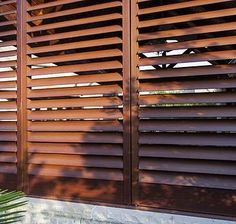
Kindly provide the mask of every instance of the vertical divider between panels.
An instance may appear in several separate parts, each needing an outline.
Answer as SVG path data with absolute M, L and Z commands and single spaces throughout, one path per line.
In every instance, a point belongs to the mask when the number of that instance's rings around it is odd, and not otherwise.
M 123 117 L 124 135 L 124 200 L 126 204 L 130 205 L 131 203 L 131 143 L 131 123 L 130 116 L 131 118 L 130 97 L 131 78 L 130 75 L 130 42 L 130 0 L 123 0 L 123 39 L 123 76 L 123 113 L 124 119 Z
M 17 179 L 18 189 L 27 193 L 27 163 L 26 159 L 27 155 L 27 30 L 26 32 L 27 24 L 26 18 L 27 10 L 27 0 L 17 0 L 17 59 L 18 57 L 17 64 L 17 131 L 18 129 L 17 136 L 17 159 L 18 163 L 17 168 Z
M 138 70 L 137 63 L 138 65 L 138 56 L 137 52 L 138 47 L 137 43 L 138 31 L 137 27 L 138 27 L 137 15 L 138 11 L 138 5 L 137 1 L 131 1 L 131 103 L 131 130 L 132 160 L 132 203 L 133 205 L 137 205 L 138 197 L 138 174 L 139 170 L 138 151 L 138 137 L 139 139 L 138 125 L 139 121 L 138 116 L 139 111 L 137 110 L 139 109 L 138 104 Z

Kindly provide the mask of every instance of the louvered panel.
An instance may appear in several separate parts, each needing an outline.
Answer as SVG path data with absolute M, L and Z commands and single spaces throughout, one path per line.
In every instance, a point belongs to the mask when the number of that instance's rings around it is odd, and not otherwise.
M 110 1 L 104 0 L 97 2 L 87 0 L 83 1 L 60 0 L 48 2 L 41 1 L 41 3 L 33 2 L 28 6 L 27 23 L 27 54 L 28 78 L 27 82 L 28 90 L 27 98 L 28 122 L 27 126 L 28 134 L 28 157 L 29 193 L 38 196 L 48 196 L 63 199 L 90 200 L 117 203 L 124 203 L 129 199 L 124 198 L 124 140 L 123 89 L 124 71 L 123 67 L 124 55 L 123 38 L 124 34 L 123 13 L 124 2 L 120 0 L 114 0 Z M 66 187 L 67 191 L 59 190 Z M 40 187 L 44 182 L 45 188 Z M 49 194 L 46 187 L 51 189 Z M 96 189 L 96 193 L 90 193 Z
M 138 95 L 136 99 L 138 106 L 138 117 L 139 121 L 137 125 L 138 132 L 137 139 L 138 148 L 134 160 L 139 170 L 134 178 L 138 179 L 134 201 L 137 205 L 153 207 L 233 216 L 236 208 L 235 199 L 235 188 L 236 168 L 235 161 L 236 157 L 235 118 L 236 114 L 235 107 L 236 98 L 235 94 L 236 86 L 235 80 L 236 70 L 236 45 L 235 38 L 236 30 L 236 1 L 165 1 L 139 0 L 138 3 L 133 3 L 132 10 L 134 26 L 132 35 L 135 39 L 133 40 L 134 54 L 138 54 L 134 69 L 138 68 L 135 75 L 137 80 L 133 88 L 138 88 Z M 229 203 L 225 203 L 226 197 Z
M 16 17 L 16 0 L 9 0 L 0 3 L 0 187 L 9 189 L 16 189 L 17 160 L 16 149 L 17 140 L 16 109 L 16 64 L 17 59 L 16 36 L 17 31 L 16 24 L 17 26 Z

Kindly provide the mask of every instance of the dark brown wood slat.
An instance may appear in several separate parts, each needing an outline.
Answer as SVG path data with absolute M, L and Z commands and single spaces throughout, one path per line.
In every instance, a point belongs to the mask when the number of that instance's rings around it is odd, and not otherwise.
M 18 52 L 14 51 L 4 51 L 0 52 L 0 57 L 7 57 L 16 56 L 16 53 Z
M 61 108 L 68 107 L 83 107 L 88 106 L 86 107 L 93 106 L 107 106 L 114 107 L 121 106 L 122 104 L 122 100 L 118 97 L 101 97 L 91 98 L 85 97 L 83 98 L 66 99 L 46 100 L 39 100 L 33 101 L 29 100 L 28 103 L 28 109 L 37 108 L 53 108 L 57 107 Z M 1 105 L 0 103 L 0 107 L 1 109 Z
M 16 142 L 17 140 L 17 138 L 16 133 L 12 132 L 8 132 L 4 131 L 6 132 L 0 132 L 0 141 L 6 142 L 13 141 L 11 142 Z
M 193 185 L 197 187 L 209 188 L 222 189 L 227 189 L 232 190 L 232 185 L 234 191 L 235 182 L 235 178 L 230 176 L 219 176 L 195 174 L 184 174 L 184 176 L 180 173 L 167 173 L 160 172 L 156 173 L 152 172 L 142 171 L 140 173 L 140 182 L 146 183 L 163 184 L 185 186 L 191 187 Z
M 88 167 L 107 168 L 116 168 L 116 169 L 120 168 L 122 169 L 123 167 L 121 158 L 117 157 L 111 157 L 113 158 L 106 157 L 92 156 L 72 155 L 60 155 L 56 154 L 52 155 L 49 154 L 48 153 L 46 157 L 44 154 L 32 154 L 29 158 L 29 163 L 32 164 L 44 164 L 51 165 L 70 166 Z
M 118 85 L 99 85 L 95 86 L 87 86 L 71 88 L 54 88 L 52 92 L 52 89 L 36 90 L 30 91 L 28 97 L 32 99 L 33 98 L 53 97 L 66 96 L 92 95 L 95 94 L 113 94 L 119 95 L 117 94 L 122 93 L 122 88 Z M 1 93 L 0 95 L 1 97 Z
M 227 23 L 216 24 L 210 25 L 199 26 L 183 29 L 178 29 L 162 31 L 157 32 L 145 33 L 140 34 L 138 38 L 139 41 L 150 40 L 160 38 L 176 37 L 184 36 L 188 35 L 199 34 L 210 33 L 227 31 L 231 31 L 236 29 L 236 22 L 229 22 Z
M 96 168 L 92 168 L 72 167 L 66 167 L 66 170 L 64 169 L 60 166 L 56 166 L 44 165 L 43 167 L 36 165 L 30 164 L 28 170 L 29 174 L 32 175 L 37 175 L 40 171 L 40 175 L 43 176 L 65 177 L 69 177 L 83 179 L 93 179 L 106 180 L 123 181 L 123 175 L 121 171 L 117 169 L 109 170 L 111 169 Z
M 3 61 L 5 62 L 0 62 L 0 68 L 12 67 L 16 67 L 16 63 L 17 65 L 16 61 Z
M 58 22 L 50 24 L 43 25 L 31 27 L 28 28 L 28 33 L 33 32 L 42 31 L 50 29 L 65 28 L 72 26 L 81 25 L 86 25 L 92 23 L 102 22 L 114 20 L 121 19 L 122 17 L 122 15 L 118 13 L 113 13 L 113 14 L 98 16 L 84 18 L 80 19 L 70 20 L 62 22 Z
M 45 2 L 47 3 L 36 4 L 28 7 L 27 10 L 27 11 L 31 11 L 35 10 L 44 9 L 46 8 L 58 6 L 72 3 L 84 1 L 85 0 L 59 0 L 61 1 Z
M 1 142 L 0 152 L 12 152 L 16 153 L 17 151 L 16 143 L 14 142 Z
M 195 120 L 191 121 L 187 120 L 160 120 L 156 121 L 152 120 L 144 120 L 140 122 L 139 130 L 142 132 L 149 131 L 161 131 L 165 132 L 172 131 L 178 132 L 183 131 L 190 131 L 209 132 L 218 132 L 222 131 L 229 132 L 236 132 L 236 121 L 232 120 Z
M 17 170 L 15 164 L 1 164 L 0 169 L 0 174 L 4 174 L 2 173 L 7 174 L 17 174 Z
M 142 92 L 154 91 L 173 90 L 185 90 L 204 89 L 212 89 L 231 88 L 235 88 L 236 86 L 236 79 L 232 78 L 227 78 L 229 79 L 214 79 L 204 80 L 184 81 L 186 80 L 180 81 L 159 82 L 155 83 L 142 83 L 141 82 L 139 91 Z
M 30 122 L 28 126 L 28 130 L 31 131 L 39 131 L 43 132 L 47 131 L 66 132 L 64 131 L 73 132 L 77 132 L 75 131 L 84 132 L 97 132 L 101 131 L 110 132 L 122 132 L 123 130 L 122 123 L 121 123 L 117 121 L 60 121 L 62 122 L 56 121 L 58 122 Z M 1 122 L 0 124 L 0 131 L 1 129 Z
M 144 108 L 140 108 L 140 115 L 139 113 L 140 118 L 192 118 L 215 118 L 219 117 L 224 118 L 230 117 L 235 118 L 236 116 L 235 112 L 236 108 L 232 106 L 211 106 L 199 107 L 201 106 L 196 107 L 190 106 L 192 107 L 174 107 Z
M 236 72 L 236 66 L 234 65 L 216 65 L 214 66 L 204 66 L 194 67 L 184 68 L 166 69 L 164 70 L 160 69 L 149 71 L 143 71 L 139 72 L 139 78 L 142 79 L 162 78 L 180 77 L 193 76 L 213 75 L 222 74 L 231 74 Z
M 16 25 L 17 21 L 16 23 L 16 20 L 14 20 L 10 21 L 0 22 L 0 27 L 2 27 L 12 25 Z
M 66 142 L 71 143 L 69 142 L 80 143 L 104 143 L 121 144 L 123 141 L 122 135 L 119 133 L 99 133 L 93 134 L 95 133 L 90 133 L 89 136 L 86 132 L 84 133 L 79 133 L 59 132 L 29 132 L 28 135 L 28 140 L 31 142 L 60 142 L 64 143 Z
M 17 127 L 16 122 L 2 121 L 0 121 L 0 132 L 5 131 L 17 131 Z
M 85 29 L 76 31 L 66 32 L 66 36 L 65 33 L 60 33 L 47 35 L 32 37 L 30 38 L 29 36 L 27 42 L 30 43 L 35 43 L 49 41 L 55 40 L 59 40 L 77 37 L 81 37 L 99 34 L 111 33 L 116 32 L 122 31 L 122 27 L 118 25 L 112 25 L 108 26 L 95 28 Z M 0 36 L 1 38 L 1 34 L 0 32 Z
M 235 175 L 236 173 L 236 168 L 234 163 L 230 162 L 225 163 L 212 161 L 211 162 L 207 161 L 208 162 L 202 161 L 194 161 L 184 160 L 178 159 L 180 160 L 168 159 L 159 159 L 158 161 L 151 159 L 142 159 L 140 162 L 140 169 L 144 170 L 169 171 L 177 172 L 196 173 L 208 174 L 223 175 Z
M 122 145 L 118 144 L 89 144 L 82 143 L 84 144 L 72 143 L 29 143 L 29 153 L 53 154 L 66 154 L 77 155 L 81 155 L 112 156 L 122 156 L 123 154 L 123 149 Z
M 16 10 L 12 10 L 8 11 L 2 12 L 1 11 L 0 16 L 6 16 L 12 14 L 16 14 Z
M 226 51 L 215 51 L 205 53 L 193 54 L 180 55 L 172 56 L 161 57 L 153 58 L 144 58 L 140 59 L 140 61 L 139 65 L 141 66 L 154 65 L 167 64 L 182 63 L 191 62 L 210 61 L 208 62 L 222 60 L 232 59 L 236 58 L 236 50 L 228 50 Z
M 76 8 L 71 9 L 67 10 L 63 10 L 58 12 L 54 12 L 41 15 L 33 16 L 28 16 L 27 21 L 30 22 L 37 20 L 41 20 L 46 19 L 59 17 L 76 14 L 86 13 L 99 10 L 111 8 L 122 6 L 121 2 L 117 1 L 112 2 L 102 3 L 99 4 L 88 6 Z
M 4 92 L 0 92 L 0 99 L 16 99 L 17 98 L 16 93 L 15 91 L 6 91 Z
M 36 58 L 29 58 L 28 61 L 28 65 L 34 65 L 47 63 L 51 63 L 68 62 L 84 60 L 96 59 L 101 58 L 110 58 L 115 57 L 122 56 L 122 52 L 120 50 L 116 49 L 108 49 L 110 50 L 96 51 L 80 53 L 68 54 L 53 56 L 44 57 Z
M 232 45 L 236 44 L 236 36 L 227 36 L 223 38 L 221 37 L 215 38 L 211 38 L 201 39 L 179 42 L 171 43 L 167 43 L 152 45 L 143 45 L 139 47 L 139 53 L 157 52 L 160 51 L 168 51 L 184 49 L 193 48 L 201 48 L 219 46 Z
M 235 9 L 233 8 L 228 8 L 230 9 L 226 9 L 211 11 L 202 12 L 190 14 L 178 16 L 167 17 L 163 18 L 146 20 L 142 21 L 139 22 L 139 28 L 144 28 L 154 26 L 158 26 L 172 24 L 186 22 L 190 22 L 199 20 L 203 20 L 231 16 L 235 15 Z
M 0 153 L 0 164 L 1 162 L 6 163 L 15 163 L 17 162 L 16 155 L 15 153 L 1 152 Z
M 1 102 L 0 103 L 0 109 L 7 109 L 5 110 L 10 109 L 16 109 L 16 102 L 14 101 L 9 101 L 5 102 L 3 101 Z
M 141 96 L 139 101 L 140 105 L 164 104 L 185 103 L 194 103 L 192 104 L 201 103 L 227 103 L 236 102 L 236 97 L 234 93 L 228 93 L 222 92 L 224 93 L 213 92 L 215 93 L 205 93 L 181 94 L 151 95 Z
M 39 111 L 29 111 L 28 114 L 28 119 L 35 120 L 46 120 L 65 119 L 95 119 L 95 120 L 99 119 L 103 119 L 108 120 L 121 118 L 123 117 L 122 112 L 121 110 L 117 109 L 90 109 L 84 110 L 86 109 L 83 109 L 79 110 L 59 110 Z
M 205 1 L 203 0 L 199 0 L 197 1 L 192 1 L 184 2 L 169 4 L 166 5 L 164 4 L 160 6 L 152 7 L 141 9 L 139 11 L 139 15 L 149 14 L 152 13 L 156 13 L 173 10 L 188 8 L 192 7 L 208 5 L 213 4 L 226 2 L 230 2 L 233 0 L 209 0 Z M 138 2 L 142 3 L 143 2 L 148 2 L 148 0 L 139 0 Z
M 16 120 L 17 116 L 16 112 L 12 111 L 13 112 L 8 111 L 4 112 L 5 111 L 1 111 L 0 114 L 0 120 Z
M 140 136 L 139 143 L 142 144 L 159 144 L 180 145 L 188 145 L 195 146 L 193 145 L 204 146 L 218 146 L 231 147 L 235 147 L 236 145 L 235 134 L 222 134 L 192 133 L 148 133 L 144 134 L 144 133 Z
M 118 61 L 108 61 L 110 62 L 96 63 L 91 63 L 75 65 L 55 66 L 57 67 L 42 68 L 32 69 L 28 74 L 28 76 L 41 75 L 45 75 L 62 73 L 75 72 L 79 72 L 94 71 L 110 69 L 117 69 L 122 68 L 122 64 Z
M 0 2 L 0 6 L 8 5 L 9 4 L 16 3 L 16 0 L 6 0 L 2 2 Z
M 16 77 L 16 71 L 8 71 L 4 72 L 0 72 L 0 78 L 11 78 Z
M 33 47 L 28 47 L 28 54 L 47 53 L 45 52 L 60 51 L 74 49 L 78 49 L 92 47 L 104 46 L 117 44 L 121 44 L 122 42 L 122 40 L 118 37 L 112 37 L 110 38 L 103 38 L 99 39 L 82 41 L 69 43 L 63 44 L 59 44 L 47 46 L 37 47 L 31 48 Z
M 103 74 L 82 75 L 77 76 L 61 77 L 52 78 L 40 79 L 33 79 L 29 80 L 28 88 L 29 87 L 38 87 L 43 86 L 60 85 L 73 84 L 92 83 L 98 82 L 100 83 L 109 82 L 113 82 L 122 81 L 122 77 L 121 74 L 117 73 L 105 73 Z
M 14 40 L 10 40 L 12 41 L 8 41 L 0 42 L 0 47 L 7 47 L 12 46 L 16 46 L 16 41 Z
M 141 145 L 140 147 L 139 156 L 141 157 L 145 157 L 156 158 L 158 161 L 158 158 L 163 158 L 184 159 L 189 159 L 208 160 L 229 161 L 236 161 L 236 158 L 235 147 L 207 147 L 195 146 L 191 146 L 163 145 Z
M 12 88 L 16 88 L 16 81 L 3 81 L 5 82 L 0 82 L 0 89 Z

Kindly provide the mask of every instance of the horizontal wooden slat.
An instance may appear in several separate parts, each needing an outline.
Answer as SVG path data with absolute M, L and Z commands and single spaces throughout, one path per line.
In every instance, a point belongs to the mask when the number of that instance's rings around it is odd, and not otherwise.
M 52 165 L 69 166 L 89 167 L 93 167 L 114 168 L 121 168 L 123 167 L 121 158 L 117 157 L 109 157 L 91 156 L 71 155 L 58 155 L 54 154 L 54 155 L 47 154 L 46 156 L 43 154 L 32 154 L 29 158 L 29 163 L 32 164 L 43 164 Z
M 223 60 L 232 59 L 236 58 L 236 50 L 229 50 L 225 51 L 214 51 L 203 53 L 185 54 L 173 56 L 160 57 L 154 58 L 144 58 L 140 59 L 140 63 L 139 64 L 140 66 L 155 65 L 165 64 L 182 63 L 190 62 L 209 61 L 214 61 Z
M 1 111 L 0 114 L 0 120 L 16 120 L 17 116 L 16 112 L 12 111 L 8 111 L 4 112 L 6 111 Z
M 140 162 L 140 169 L 145 170 L 167 171 L 192 173 L 196 173 L 226 175 L 236 175 L 236 167 L 234 163 L 232 162 L 222 163 L 224 162 L 218 162 L 210 161 L 212 162 L 206 161 L 208 162 L 202 161 L 197 161 L 191 160 L 193 161 L 178 159 L 180 160 L 166 159 L 161 159 L 157 160 L 153 159 L 142 159 Z
M 231 31 L 236 29 L 236 22 L 230 22 L 226 23 L 216 24 L 211 25 L 197 26 L 189 28 L 181 29 L 176 29 L 163 31 L 147 33 L 141 33 L 138 38 L 139 41 L 150 40 L 160 38 L 176 37 L 189 35 L 198 34 L 211 33 L 216 32 Z
M 55 122 L 30 122 L 28 126 L 28 130 L 31 131 L 50 131 L 63 132 L 67 131 L 71 132 L 80 131 L 97 132 L 95 131 L 115 132 L 122 132 L 123 130 L 122 125 L 123 124 L 117 121 L 65 121 L 57 122 L 59 121 Z M 0 123 L 0 131 L 1 129 L 1 121 Z
M 208 5 L 218 3 L 230 2 L 233 0 L 200 0 L 196 1 L 190 1 L 177 3 L 169 4 L 165 5 L 165 4 L 159 6 L 146 8 L 140 9 L 139 10 L 139 15 L 154 13 L 156 13 L 173 10 L 188 8 L 193 7 Z M 147 2 L 147 0 L 139 0 L 139 2 Z
M 190 14 L 177 16 L 167 17 L 157 19 L 153 19 L 141 21 L 139 23 L 139 28 L 149 27 L 154 26 L 160 26 L 165 25 L 178 23 L 195 21 L 199 20 L 203 20 L 231 16 L 235 15 L 235 9 L 233 8 L 228 8 L 230 9 L 226 9 L 211 11 L 202 12 Z
M 79 53 L 69 54 L 65 54 L 54 56 L 43 57 L 35 58 L 29 58 L 27 64 L 29 65 L 33 65 L 49 63 L 69 62 L 76 61 L 93 59 L 104 58 L 110 58 L 115 57 L 122 56 L 122 52 L 118 49 L 108 49 L 110 50 L 95 51 Z
M 69 142 L 88 143 L 111 143 L 115 144 L 118 143 L 122 143 L 123 141 L 122 135 L 119 133 L 91 133 L 89 135 L 85 132 L 86 133 L 78 133 L 58 132 L 29 132 L 28 136 L 28 140 L 31 142 L 60 142 L 64 143 L 66 142 L 71 143 Z
M 141 135 L 139 141 L 140 144 L 158 144 L 179 145 L 188 145 L 195 146 L 193 145 L 204 146 L 222 146 L 226 147 L 228 146 L 235 147 L 236 145 L 236 141 L 235 134 L 222 134 L 192 133 L 147 133 Z
M 46 35 L 35 37 L 28 37 L 27 42 L 28 43 L 35 43 L 48 41 L 55 40 L 59 40 L 76 37 L 82 37 L 92 35 L 109 33 L 122 31 L 122 27 L 118 25 L 111 25 L 109 26 L 94 28 L 87 29 L 75 31 L 66 32 L 66 36 L 65 33 L 61 33 Z M 1 32 L 0 35 L 1 37 Z
M 187 90 L 206 89 L 211 89 L 230 88 L 235 88 L 236 86 L 236 79 L 234 78 L 229 78 L 227 79 L 214 79 L 204 80 L 200 80 L 184 81 L 186 80 L 180 81 L 158 82 L 154 83 L 155 82 L 149 83 L 142 83 L 141 82 L 139 91 L 141 92 L 154 91 L 160 91 L 169 90 L 167 91 L 174 90 Z
M 9 78 L 16 77 L 16 71 L 8 71 L 4 72 L 0 72 L 0 78 Z
M 4 174 L 2 173 L 7 174 L 17 174 L 17 169 L 15 164 L 1 164 L 0 169 L 0 174 Z
M 194 146 L 190 146 L 164 145 L 142 145 L 140 146 L 139 155 L 141 157 L 160 158 L 191 159 L 208 160 L 229 161 L 236 161 L 236 152 L 235 154 L 236 148 L 234 147 L 208 147 Z
M 213 66 L 209 66 L 189 67 L 185 68 L 165 69 L 160 69 L 148 71 L 140 71 L 139 74 L 139 78 L 142 79 L 162 78 L 180 77 L 193 76 L 215 75 L 220 74 L 228 74 L 235 73 L 236 71 L 236 66 L 234 65 L 215 65 Z
M 83 75 L 74 76 L 64 77 L 49 78 L 43 79 L 30 79 L 28 83 L 28 87 L 34 87 L 39 86 L 37 87 L 44 86 L 58 85 L 75 84 L 89 83 L 102 82 L 109 82 L 122 81 L 122 77 L 121 74 L 117 73 L 103 73 L 105 74 L 101 74 Z
M 0 167 L 2 162 L 7 163 L 16 163 L 17 161 L 16 154 L 14 153 L 4 152 L 0 152 Z
M 211 132 L 218 132 L 223 131 L 232 132 L 236 132 L 236 121 L 234 120 L 155 120 L 157 121 L 151 120 L 144 120 L 140 122 L 139 130 L 142 132 L 149 131 L 174 131 L 178 132 L 183 131 L 192 131 Z
M 165 107 L 159 108 L 140 108 L 140 115 L 139 113 L 140 118 L 192 118 L 210 118 L 223 117 L 221 118 L 231 117 L 235 118 L 236 117 L 236 113 L 235 112 L 236 108 L 232 106 L 217 106 L 195 107 L 189 106 L 191 107 Z
M 17 152 L 17 150 L 16 143 L 12 142 L 2 142 L 0 143 L 1 147 L 0 148 L 0 152 Z
M 62 5 L 67 4 L 78 2 L 85 1 L 83 0 L 59 0 L 61 1 L 46 2 L 47 3 L 36 4 L 28 7 L 27 10 L 27 11 L 31 11 L 41 9 L 52 7 L 58 6 Z
M 123 118 L 122 111 L 118 109 L 117 109 L 84 109 L 80 110 L 58 110 L 38 111 L 29 111 L 28 114 L 28 119 L 35 120 L 45 120 L 64 119 L 113 119 Z
M 16 122 L 4 121 L 0 121 L 0 132 L 3 131 L 17 131 L 17 127 Z
M 9 4 L 16 3 L 16 0 L 6 0 L 2 2 L 0 2 L 0 6 L 8 5 Z
M 28 170 L 29 174 L 34 175 L 47 176 L 61 177 L 65 177 L 70 178 L 68 177 L 83 179 L 95 179 L 106 180 L 123 181 L 123 175 L 121 171 L 116 169 L 111 170 L 111 169 L 96 168 L 92 168 L 72 167 L 68 167 L 64 168 L 60 166 L 44 165 L 43 167 L 40 165 L 31 165 L 30 163 Z
M 209 38 L 201 39 L 186 41 L 177 42 L 171 43 L 167 43 L 151 45 L 143 45 L 139 47 L 139 53 L 157 52 L 160 51 L 170 51 L 183 49 L 196 48 L 202 48 L 218 46 L 232 45 L 236 44 L 236 36 L 225 36 L 224 38 L 220 37 Z
M 83 98 L 66 99 L 48 100 L 42 100 L 28 101 L 28 108 L 53 108 L 57 107 L 61 108 L 66 107 L 80 107 L 99 106 L 103 106 L 116 107 L 122 105 L 122 100 L 118 97 L 101 97 L 91 98 L 85 97 Z M 1 105 L 0 103 L 0 107 L 1 109 Z
M 95 86 L 84 87 L 66 88 L 44 89 L 45 90 L 33 90 L 29 92 L 29 98 L 37 98 L 50 97 L 69 96 L 83 95 L 102 94 L 114 94 L 119 95 L 117 94 L 122 93 L 122 88 L 118 85 L 97 85 Z M 1 97 L 1 93 L 0 95 Z
M 232 186 L 233 186 L 233 190 L 236 190 L 235 186 L 236 186 L 235 182 L 235 178 L 230 176 L 220 176 L 206 175 L 186 174 L 178 173 L 166 173 L 160 172 L 156 173 L 143 171 L 141 172 L 140 173 L 140 179 L 139 177 L 140 182 L 147 183 L 164 184 L 182 186 L 187 186 L 191 187 L 192 186 L 208 188 L 223 189 L 227 189 L 232 190 Z
M 122 68 L 122 64 L 120 62 L 116 61 L 108 61 L 110 62 L 106 62 L 100 63 L 102 62 L 96 63 L 79 64 L 73 65 L 69 65 L 61 66 L 46 68 L 40 68 L 31 70 L 28 74 L 28 76 L 41 75 L 55 74 L 62 73 L 60 74 L 71 72 L 80 72 L 93 71 L 111 69 L 117 69 Z
M 141 96 L 139 101 L 140 105 L 165 104 L 172 103 L 170 104 L 179 103 L 225 103 L 236 102 L 236 98 L 234 93 L 229 93 L 225 92 L 221 93 L 215 92 L 213 93 L 208 93 L 178 94 L 172 94 L 166 95 L 168 94 L 158 95 L 151 95 Z
M 99 16 L 96 16 L 79 19 L 70 20 L 61 22 L 56 22 L 48 24 L 35 26 L 33 27 L 28 27 L 27 31 L 28 33 L 33 32 L 42 31 L 51 29 L 64 28 L 72 26 L 81 25 L 86 25 L 92 23 L 96 23 L 101 22 L 110 21 L 123 18 L 122 17 L 122 15 L 118 13 L 113 13 L 111 14 Z
M 1 101 L 3 102 L 0 102 L 0 109 L 16 109 L 16 102 L 15 101 L 11 101 L 5 102 Z
M 16 133 L 12 132 L 0 132 L 0 141 L 7 142 L 12 141 L 13 142 L 17 141 L 17 138 Z
M 74 49 L 78 49 L 92 47 L 104 46 L 116 44 L 121 44 L 122 42 L 122 40 L 118 37 L 111 37 L 109 38 L 104 38 L 92 40 L 88 40 L 84 41 L 74 42 L 63 44 L 49 45 L 51 46 L 33 47 L 35 48 L 28 47 L 28 54 L 47 53 L 47 52 L 60 51 Z
M 31 153 L 55 154 L 61 154 L 84 155 L 88 155 L 115 156 L 122 156 L 123 154 L 123 150 L 122 145 L 116 144 L 89 144 L 82 143 L 84 144 L 68 143 L 29 143 L 28 152 Z
M 0 82 L 0 89 L 1 89 L 4 88 L 2 89 L 11 88 L 16 88 L 16 81 L 3 81 L 5 82 Z

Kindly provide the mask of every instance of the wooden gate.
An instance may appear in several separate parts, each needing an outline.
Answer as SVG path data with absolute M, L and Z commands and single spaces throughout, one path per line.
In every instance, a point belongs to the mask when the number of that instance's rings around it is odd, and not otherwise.
M 64 200 L 102 202 L 114 204 L 231 216 L 235 216 L 236 202 L 236 120 L 236 97 L 235 93 L 236 83 L 236 2 L 232 0 L 190 0 L 186 1 L 122 0 L 101 0 L 97 2 L 90 0 L 6 0 L 0 2 L 0 182 L 0 187 L 23 190 L 31 196 L 54 198 Z

